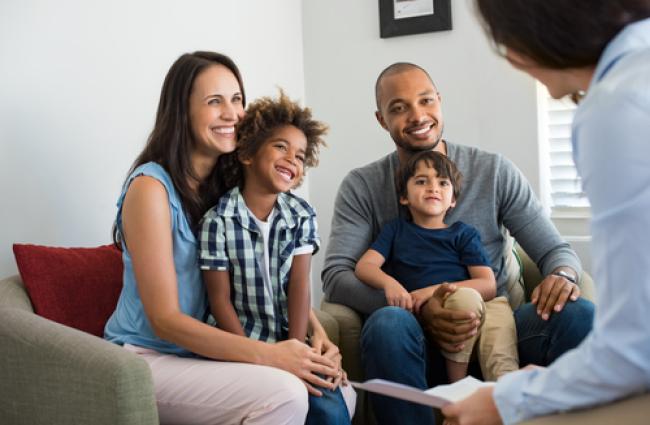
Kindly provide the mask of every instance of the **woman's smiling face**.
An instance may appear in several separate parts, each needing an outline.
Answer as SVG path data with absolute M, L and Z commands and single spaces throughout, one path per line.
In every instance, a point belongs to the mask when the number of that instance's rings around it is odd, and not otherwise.
M 216 157 L 224 153 L 232 152 L 235 148 L 236 137 L 235 126 L 244 116 L 243 97 L 239 83 L 236 77 L 229 69 L 222 65 L 212 65 L 201 72 L 194 81 L 189 101 L 189 119 L 196 150 L 203 154 Z

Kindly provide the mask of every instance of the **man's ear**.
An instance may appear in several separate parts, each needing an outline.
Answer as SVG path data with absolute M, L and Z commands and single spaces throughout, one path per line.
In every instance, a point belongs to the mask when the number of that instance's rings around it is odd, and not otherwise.
M 381 127 L 388 131 L 388 129 L 386 125 L 383 117 L 380 111 L 376 111 L 375 114 L 375 116 L 377 120 Z

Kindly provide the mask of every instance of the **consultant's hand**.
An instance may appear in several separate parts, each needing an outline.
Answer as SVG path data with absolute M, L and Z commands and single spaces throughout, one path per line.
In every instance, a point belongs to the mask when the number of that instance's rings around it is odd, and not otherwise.
M 323 395 L 316 387 L 322 387 L 330 389 L 334 387 L 333 383 L 322 377 L 337 376 L 339 371 L 334 361 L 318 353 L 311 347 L 295 339 L 283 341 L 269 346 L 269 354 L 266 363 L 270 366 L 276 367 L 292 373 L 304 381 L 307 388 L 310 393 L 317 396 Z
M 537 314 L 544 320 L 548 320 L 553 312 L 559 312 L 563 309 L 565 304 L 570 300 L 575 301 L 580 297 L 581 293 L 579 286 L 573 283 L 564 277 L 555 275 L 550 275 L 545 277 L 542 281 L 533 291 L 531 295 L 531 302 L 537 306 Z
M 409 311 L 412 311 L 413 304 L 412 300 L 411 295 L 404 287 L 399 284 L 395 282 L 391 282 L 391 284 L 385 286 L 384 289 L 385 295 L 388 305 L 393 306 L 400 307 L 405 309 Z
M 493 396 L 494 387 L 485 387 L 479 389 L 468 397 L 458 402 L 446 406 L 442 408 L 442 412 L 445 417 L 444 424 L 455 425 L 497 425 L 502 423 L 501 419 L 495 404 Z
M 446 296 L 456 291 L 457 286 L 453 284 L 445 283 L 439 285 L 434 294 L 421 308 L 420 318 L 426 330 L 438 345 L 442 349 L 449 352 L 458 352 L 464 348 L 463 343 L 476 334 L 480 323 L 474 312 L 450 310 L 443 307 Z

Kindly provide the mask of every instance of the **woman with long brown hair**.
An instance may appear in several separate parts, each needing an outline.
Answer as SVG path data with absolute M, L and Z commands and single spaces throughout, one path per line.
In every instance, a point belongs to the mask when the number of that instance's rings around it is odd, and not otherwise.
M 219 158 L 235 149 L 236 126 L 244 115 L 245 95 L 239 70 L 229 57 L 214 52 L 196 52 L 182 55 L 171 67 L 163 84 L 155 125 L 145 148 L 133 165 L 119 199 L 114 235 L 123 252 L 124 272 L 123 287 L 116 309 L 105 327 L 105 338 L 135 353 L 149 363 L 152 373 L 161 423 L 202 424 L 303 424 L 307 411 L 307 390 L 303 380 L 315 387 L 332 388 L 341 375 L 339 350 L 330 342 L 312 312 L 311 323 L 315 330 L 316 350 L 294 339 L 270 344 L 227 333 L 205 323 L 208 312 L 207 297 L 198 266 L 198 244 L 195 234 L 199 220 L 205 211 L 216 203 L 220 193 Z

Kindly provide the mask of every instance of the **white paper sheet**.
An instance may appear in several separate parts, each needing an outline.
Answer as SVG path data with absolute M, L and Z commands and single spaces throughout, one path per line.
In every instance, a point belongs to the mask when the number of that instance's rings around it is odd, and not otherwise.
M 351 381 L 353 387 L 376 393 L 401 399 L 433 407 L 440 408 L 448 404 L 464 399 L 478 389 L 487 386 L 493 386 L 494 382 L 484 382 L 469 376 L 453 384 L 437 386 L 427 390 L 423 390 L 409 386 L 381 379 L 374 379 L 366 381 L 362 383 Z

